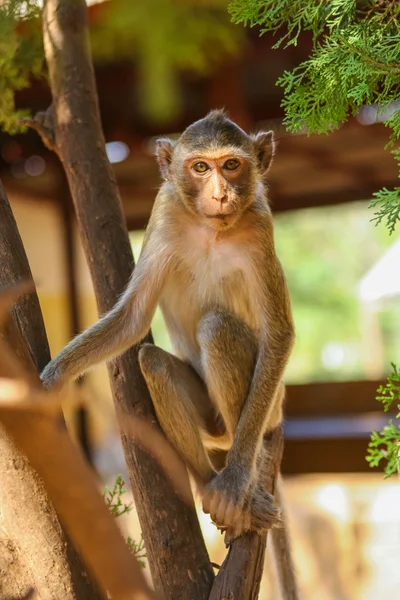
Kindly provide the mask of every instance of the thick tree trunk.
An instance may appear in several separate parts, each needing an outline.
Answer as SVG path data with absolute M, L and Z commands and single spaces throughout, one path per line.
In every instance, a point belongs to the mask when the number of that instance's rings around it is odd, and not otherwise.
M 47 496 L 42 481 L 0 425 L 0 594 L 14 596 L 24 593 L 31 586 L 35 588 L 39 599 L 46 600 L 61 598 L 68 600 L 93 600 L 101 597 L 86 576 L 80 559 L 65 536 L 54 509 Z M 34 291 L 20 298 L 13 310 L 14 321 L 8 327 L 16 353 L 20 361 L 33 377 L 37 377 L 37 368 L 42 368 L 49 360 L 49 350 L 37 295 Z M 3 188 L 0 182 L 0 288 L 5 288 L 19 281 L 32 278 L 24 248 L 10 207 Z
M 267 535 L 259 535 L 255 533 L 248 533 L 235 540 L 229 549 L 228 554 L 215 579 L 210 596 L 210 600 L 257 600 L 263 571 Z M 266 469 L 266 475 L 265 488 L 274 495 L 276 482 L 279 472 L 283 449 L 283 439 L 282 430 L 280 426 L 263 439 L 269 460 Z
M 35 125 L 47 144 L 54 147 L 64 165 L 74 203 L 80 231 L 94 284 L 99 311 L 103 312 L 111 308 L 127 284 L 133 264 L 133 258 L 114 174 L 106 156 L 86 27 L 87 11 L 84 0 L 46 0 L 43 16 L 44 40 L 53 98 L 53 109 Z M 178 498 L 159 465 L 147 454 L 142 451 L 122 432 L 122 441 L 136 505 L 142 528 L 155 588 L 163 593 L 166 599 L 200 599 L 207 598 L 214 577 L 193 505 L 187 505 Z M 122 426 L 125 414 L 133 414 L 155 420 L 152 404 L 138 364 L 136 347 L 111 363 L 109 371 L 117 415 Z

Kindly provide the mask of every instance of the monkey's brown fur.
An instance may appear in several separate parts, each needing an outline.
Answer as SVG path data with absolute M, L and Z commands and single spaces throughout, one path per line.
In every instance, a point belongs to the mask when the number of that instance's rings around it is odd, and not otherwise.
M 96 363 L 109 359 L 142 339 L 148 331 L 157 303 L 161 307 L 173 346 L 174 356 L 150 344 L 145 344 L 140 351 L 140 365 L 150 391 L 159 421 L 166 435 L 185 459 L 196 480 L 204 487 L 203 508 L 232 538 L 249 529 L 261 531 L 280 523 L 280 512 L 258 480 L 263 461 L 262 435 L 281 421 L 284 371 L 293 344 L 294 332 L 286 282 L 274 248 L 272 215 L 268 203 L 265 179 L 274 151 L 272 132 L 250 136 L 229 120 L 223 111 L 212 111 L 208 116 L 190 126 L 174 144 L 166 139 L 158 141 L 157 156 L 164 181 L 157 196 L 146 234 L 142 252 L 127 289 L 115 307 L 94 325 L 73 340 L 51 361 L 41 375 L 48 388 L 76 377 Z M 227 450 L 225 466 L 218 472 L 212 451 Z

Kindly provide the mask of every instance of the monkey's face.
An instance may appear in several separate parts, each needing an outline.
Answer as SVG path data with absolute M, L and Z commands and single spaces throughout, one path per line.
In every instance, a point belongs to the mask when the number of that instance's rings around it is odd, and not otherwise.
M 257 185 L 264 182 L 274 151 L 273 132 L 248 135 L 227 117 L 223 111 L 217 110 L 189 126 L 175 144 L 169 139 L 158 139 L 156 153 L 162 176 L 174 185 L 175 191 L 189 210 L 214 229 L 226 229 L 232 226 L 255 200 Z
M 189 153 L 184 159 L 182 164 L 177 165 L 178 180 L 184 202 L 204 222 L 214 229 L 226 229 L 233 225 L 249 205 L 253 202 L 255 185 L 254 166 L 251 162 L 250 157 L 243 152 L 223 148 L 216 151 L 209 151 Z

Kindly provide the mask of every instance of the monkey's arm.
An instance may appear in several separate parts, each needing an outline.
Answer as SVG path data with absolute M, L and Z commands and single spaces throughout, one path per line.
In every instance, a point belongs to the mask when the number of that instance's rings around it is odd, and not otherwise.
M 41 375 L 42 380 L 45 387 L 53 387 L 75 378 L 91 367 L 124 352 L 131 346 L 140 341 L 148 332 L 165 278 L 166 274 L 168 259 L 166 255 L 160 256 L 160 248 L 155 248 L 156 232 L 149 234 L 126 291 L 112 310 L 107 313 L 96 323 L 75 338 L 46 366 Z
M 268 266 L 264 282 L 262 314 L 263 325 L 262 330 L 261 342 L 253 376 L 248 395 L 242 410 L 236 431 L 234 441 L 227 460 L 227 465 L 237 465 L 246 470 L 252 470 L 262 442 L 263 436 L 275 407 L 275 402 L 281 401 L 280 387 L 294 341 L 294 329 L 291 312 L 289 296 L 286 281 L 280 264 L 274 252 L 270 252 L 268 258 Z

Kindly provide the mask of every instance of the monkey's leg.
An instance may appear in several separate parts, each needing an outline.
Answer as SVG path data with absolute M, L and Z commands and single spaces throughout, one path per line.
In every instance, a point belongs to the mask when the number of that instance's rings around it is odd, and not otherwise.
M 282 516 L 282 506 L 276 491 L 274 499 L 265 488 L 267 457 L 265 448 L 263 445 L 257 460 L 257 478 L 252 484 L 246 500 L 245 509 L 250 510 L 250 521 L 244 517 L 228 530 L 225 539 L 226 543 L 248 530 L 254 530 L 260 533 L 276 528 L 280 529 L 286 527 L 285 522 Z M 275 402 L 271 416 L 271 429 L 273 429 L 282 422 L 282 410 L 283 398 L 285 391 L 284 385 L 282 384 Z
M 166 436 L 180 454 L 197 481 L 203 486 L 212 479 L 215 473 L 201 438 L 200 431 L 206 427 L 207 419 L 211 411 L 215 412 L 207 393 L 204 383 L 191 367 L 177 358 L 152 344 L 144 344 L 140 350 L 139 355 L 140 365 L 151 395 L 158 420 Z
M 268 458 L 266 450 L 263 444 L 257 460 L 257 464 L 258 478 L 255 484 L 251 502 L 252 523 L 252 527 L 259 531 L 263 531 L 277 527 L 279 528 L 283 526 L 283 522 L 278 500 L 274 501 L 272 497 L 265 489 L 265 483 L 267 476 L 265 469 L 267 464 Z M 282 382 L 279 389 L 272 408 L 268 425 L 268 429 L 272 430 L 278 426 L 282 421 L 282 411 L 285 388 Z M 270 503 L 270 510 L 266 511 L 265 508 L 266 503 Z
M 233 316 L 222 311 L 214 311 L 206 314 L 201 320 L 198 327 L 197 337 L 201 351 L 201 357 L 204 377 L 209 395 L 220 411 L 232 440 L 235 432 L 242 408 L 247 396 L 253 373 L 257 352 L 257 341 L 249 328 Z

